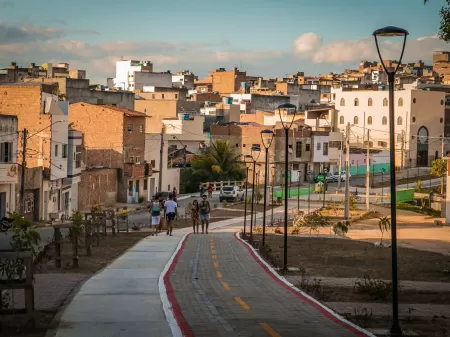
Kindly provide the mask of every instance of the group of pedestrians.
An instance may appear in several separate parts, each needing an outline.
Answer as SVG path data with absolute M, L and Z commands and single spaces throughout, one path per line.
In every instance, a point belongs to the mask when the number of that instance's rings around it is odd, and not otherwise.
M 150 206 L 150 209 L 152 221 L 152 227 L 154 227 L 156 233 L 162 231 L 161 214 L 164 211 L 164 216 L 167 226 L 167 235 L 172 236 L 173 224 L 177 216 L 177 210 L 178 206 L 177 199 L 177 192 L 175 187 L 171 193 L 169 193 L 168 200 L 164 201 L 160 201 L 156 195 Z M 194 200 L 190 212 L 194 234 L 199 234 L 199 228 L 200 222 L 202 230 L 201 233 L 204 234 L 204 233 L 208 234 L 209 220 L 209 216 L 211 211 L 211 207 L 206 194 L 203 194 L 200 203 L 196 200 Z

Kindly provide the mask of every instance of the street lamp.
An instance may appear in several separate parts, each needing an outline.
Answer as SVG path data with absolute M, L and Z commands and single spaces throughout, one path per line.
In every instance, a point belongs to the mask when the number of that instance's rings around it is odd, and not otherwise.
M 265 166 L 264 170 L 265 170 L 264 176 L 265 174 L 264 181 L 264 192 L 263 225 L 263 229 L 262 246 L 265 246 L 265 239 L 266 217 L 267 194 L 268 177 L 269 173 L 269 156 L 268 152 L 273 142 L 274 134 L 273 130 L 262 130 L 260 134 L 261 134 L 261 137 L 262 143 L 265 149 Z
M 272 179 L 271 198 L 272 202 L 271 215 L 271 224 L 273 227 L 273 212 L 274 204 L 273 206 L 274 190 L 274 185 L 276 169 L 276 166 L 272 166 L 273 170 Z
M 302 171 L 298 170 L 297 172 L 298 178 L 297 195 L 297 208 L 299 212 L 300 210 L 300 178 Z
M 390 26 L 376 30 L 373 33 L 378 55 L 382 65 L 388 77 L 389 89 L 389 118 L 390 140 L 390 170 L 391 214 L 391 225 L 392 269 L 392 300 L 393 318 L 390 333 L 391 336 L 402 336 L 402 331 L 399 323 L 398 312 L 398 297 L 397 252 L 396 221 L 396 191 L 395 158 L 395 131 L 394 100 L 394 87 L 395 75 L 397 72 L 402 60 L 405 48 L 408 31 L 397 27 Z M 391 67 L 387 68 L 381 55 L 378 40 L 379 37 L 403 37 L 403 44 L 399 60 L 395 69 Z
M 285 201 L 284 208 L 285 213 L 284 222 L 284 256 L 283 271 L 287 271 L 287 241 L 288 219 L 288 177 L 289 165 L 288 161 L 289 145 L 289 131 L 294 121 L 297 110 L 295 105 L 288 103 L 286 103 L 278 106 L 278 110 L 283 129 L 285 130 L 285 161 L 284 184 L 285 191 L 284 196 Z M 283 121 L 282 111 L 284 111 L 284 116 L 286 117 L 291 114 L 292 117 L 291 121 L 287 118 Z
M 252 160 L 252 156 L 250 155 L 245 155 L 244 157 L 244 161 L 246 168 L 246 175 L 245 192 L 244 211 L 244 237 L 246 234 L 246 229 L 247 211 L 247 195 L 248 187 L 249 175 L 248 177 L 249 169 L 249 165 L 250 165 Z
M 259 179 L 260 175 L 261 165 L 260 163 L 256 163 L 256 170 L 257 168 L 256 177 L 256 189 L 258 192 L 258 193 L 260 192 L 259 185 Z M 257 211 L 255 208 L 254 217 L 254 224 L 256 227 L 256 217 Z M 255 206 L 256 208 L 257 201 L 256 199 L 255 202 Z
M 253 163 L 253 171 L 252 188 L 251 209 L 251 215 L 250 232 L 250 236 L 252 239 L 253 225 L 253 218 L 254 204 L 255 184 L 256 163 L 260 155 L 260 147 L 258 146 L 252 146 L 250 156 Z

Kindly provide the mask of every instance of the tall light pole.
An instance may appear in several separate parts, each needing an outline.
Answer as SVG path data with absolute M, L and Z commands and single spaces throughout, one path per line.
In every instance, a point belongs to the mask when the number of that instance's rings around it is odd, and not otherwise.
M 399 322 L 398 313 L 398 294 L 397 245 L 396 222 L 396 197 L 395 152 L 395 126 L 394 103 L 394 89 L 395 75 L 397 72 L 402 60 L 405 48 L 408 31 L 397 27 L 389 26 L 377 30 L 373 32 L 378 55 L 382 65 L 388 77 L 389 89 L 389 118 L 390 140 L 390 170 L 391 226 L 392 270 L 392 303 L 393 315 L 392 324 L 390 330 L 390 335 L 394 337 L 401 336 L 402 332 Z M 403 38 L 403 44 L 399 60 L 397 66 L 394 68 L 386 66 L 380 52 L 378 40 L 379 37 L 399 37 Z
M 247 200 L 249 175 L 248 176 L 249 170 L 249 165 L 250 165 L 252 160 L 252 156 L 250 155 L 245 155 L 244 158 L 244 162 L 246 166 L 246 175 L 245 192 L 244 211 L 244 237 L 246 234 L 246 229 L 247 211 Z
M 298 170 L 298 178 L 297 195 L 297 208 L 299 212 L 300 210 L 300 206 L 299 208 L 300 204 L 300 180 L 301 172 L 303 171 Z
M 274 204 L 273 206 L 274 189 L 274 185 L 276 169 L 276 166 L 273 166 L 272 182 L 271 195 L 272 204 L 271 213 L 271 225 L 273 226 L 273 212 Z
M 265 153 L 264 184 L 264 192 L 263 225 L 263 229 L 262 246 L 265 246 L 265 240 L 266 218 L 267 195 L 268 176 L 269 174 L 269 149 L 273 142 L 274 134 L 273 130 L 261 130 L 261 137 L 262 143 L 265 149 Z
M 251 209 L 251 213 L 250 234 L 250 238 L 252 238 L 253 228 L 253 219 L 254 203 L 255 183 L 256 163 L 259 157 L 260 153 L 260 147 L 256 146 L 251 147 L 251 152 L 250 156 L 252 160 L 253 166 L 253 171 L 252 188 Z
M 283 271 L 287 271 L 287 242 L 288 220 L 288 179 L 289 165 L 288 161 L 289 147 L 289 131 L 294 121 L 297 110 L 295 105 L 288 103 L 278 106 L 278 110 L 282 126 L 285 131 L 285 161 L 284 184 L 284 191 L 285 189 L 284 198 L 284 214 L 285 212 L 284 221 L 284 256 Z M 286 118 L 291 115 L 292 119 Z
M 259 186 L 259 180 L 261 165 L 260 163 L 256 163 L 256 168 L 257 172 L 256 173 L 256 188 L 259 194 L 260 191 Z M 256 217 L 257 211 L 255 208 L 254 217 L 254 224 L 256 227 Z M 256 199 L 255 202 L 255 206 L 256 208 L 257 201 Z

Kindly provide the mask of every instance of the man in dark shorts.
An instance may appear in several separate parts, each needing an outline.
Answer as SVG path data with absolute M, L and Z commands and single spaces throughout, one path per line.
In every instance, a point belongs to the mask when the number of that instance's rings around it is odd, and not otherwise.
M 176 202 L 172 200 L 174 199 L 173 198 L 172 194 L 169 194 L 169 200 L 168 200 L 164 203 L 166 222 L 167 220 L 167 235 L 168 235 L 172 236 L 173 224 L 174 219 L 175 221 L 177 206 L 178 206 Z

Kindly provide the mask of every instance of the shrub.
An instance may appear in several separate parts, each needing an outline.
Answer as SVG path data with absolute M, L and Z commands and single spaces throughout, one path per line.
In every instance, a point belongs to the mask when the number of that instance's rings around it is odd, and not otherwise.
M 337 222 L 333 227 L 333 233 L 337 235 L 338 233 L 347 234 L 350 226 L 350 222 L 349 221 L 346 221 L 342 222 Z
M 416 186 L 415 191 L 417 192 L 421 190 L 422 186 L 422 182 L 420 179 L 415 182 L 416 184 Z
M 350 194 L 349 201 L 349 206 L 350 210 L 356 210 L 357 208 L 356 204 L 356 200 L 355 196 L 351 195 Z
M 258 234 L 262 234 L 263 232 L 263 228 L 260 226 L 255 227 L 253 229 L 253 233 Z
M 225 209 L 228 205 L 227 201 L 223 201 L 222 204 L 222 205 Z
M 392 290 L 392 282 L 386 282 L 380 279 L 371 279 L 370 276 L 364 276 L 364 279 L 355 282 L 355 287 L 358 292 L 363 293 L 369 295 L 370 298 L 374 300 L 386 300 Z
M 146 199 L 142 196 L 140 196 L 138 200 L 139 203 L 143 203 L 145 200 Z
M 383 240 L 383 236 L 384 232 L 389 230 L 391 226 L 390 219 L 386 216 L 381 218 L 379 218 L 379 228 L 381 232 L 381 241 Z
M 91 206 L 91 213 L 98 213 L 102 212 L 102 207 L 100 205 L 96 204 L 96 205 Z
M 274 233 L 277 234 L 283 234 L 283 230 L 278 226 L 277 228 L 276 226 Z

